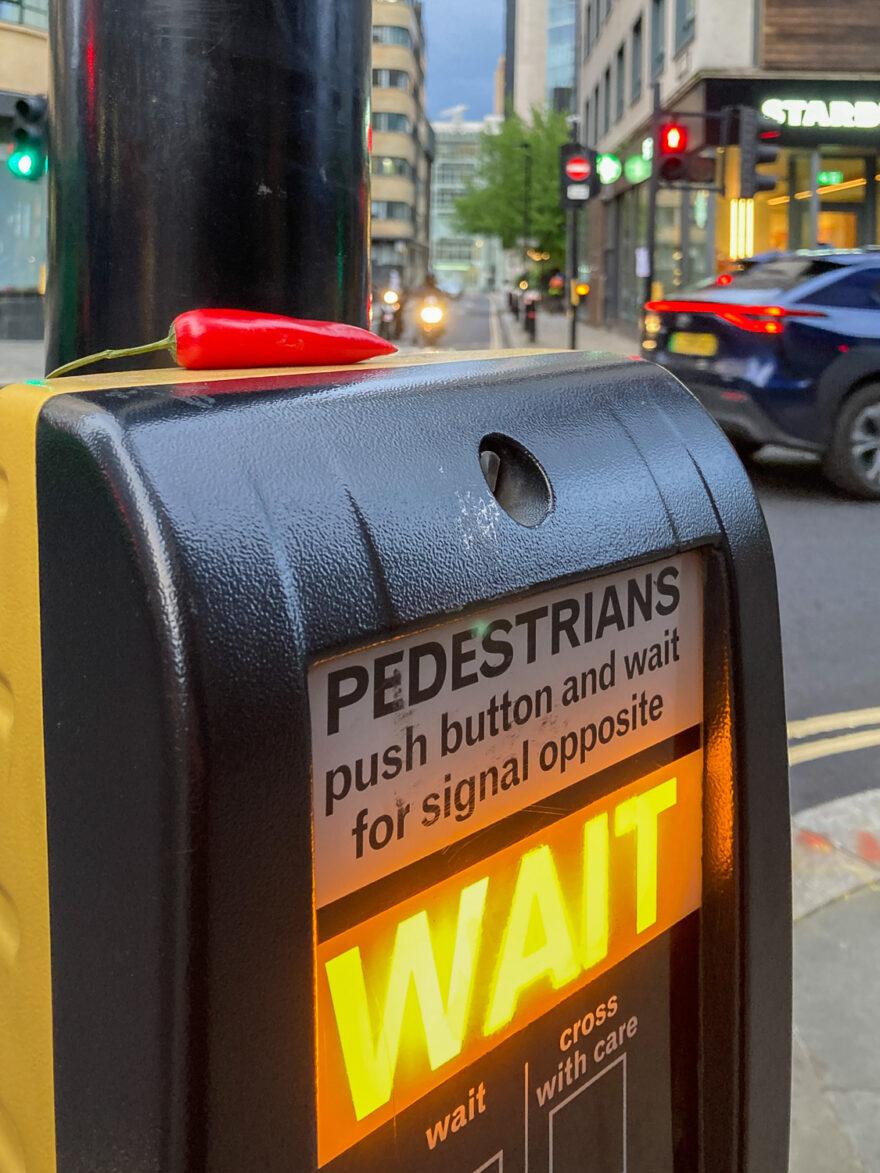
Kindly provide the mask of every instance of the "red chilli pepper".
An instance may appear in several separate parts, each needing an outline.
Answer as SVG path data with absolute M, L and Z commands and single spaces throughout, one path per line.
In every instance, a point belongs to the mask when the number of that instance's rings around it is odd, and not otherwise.
M 119 350 L 106 350 L 69 363 L 50 373 L 46 378 L 53 378 L 100 360 L 123 357 L 167 349 L 177 364 L 187 369 L 198 370 L 293 366 L 344 365 L 395 352 L 396 347 L 367 330 L 341 323 L 296 319 L 277 315 L 226 309 L 200 309 L 185 312 L 175 317 L 167 338 L 141 346 Z

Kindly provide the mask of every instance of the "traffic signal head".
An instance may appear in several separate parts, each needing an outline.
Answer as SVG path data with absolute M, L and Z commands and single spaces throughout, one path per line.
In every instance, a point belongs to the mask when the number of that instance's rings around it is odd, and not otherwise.
M 762 175 L 756 171 L 759 166 L 775 162 L 779 152 L 776 142 L 780 133 L 779 124 L 773 120 L 763 117 L 753 107 L 741 107 L 739 114 L 740 184 L 740 199 L 752 199 L 758 192 L 774 190 L 778 182 L 778 176 Z
M 660 148 L 661 154 L 666 155 L 680 154 L 686 151 L 688 139 L 686 128 L 676 124 L 668 124 L 661 129 Z
M 688 132 L 686 127 L 677 123 L 669 123 L 660 127 L 659 142 L 659 173 L 662 181 L 669 184 L 680 183 L 711 185 L 715 178 L 716 161 L 714 155 L 703 155 L 698 152 L 703 148 L 698 147 L 694 152 L 688 154 Z
M 18 99 L 15 104 L 13 122 L 13 149 L 7 161 L 10 171 L 17 177 L 33 180 L 39 179 L 45 173 L 47 158 L 47 124 L 48 100 L 41 96 L 29 96 Z
M 659 139 L 660 167 L 660 176 L 663 181 L 671 183 L 686 178 L 686 154 L 688 137 L 686 128 L 678 124 L 667 124 L 661 127 Z

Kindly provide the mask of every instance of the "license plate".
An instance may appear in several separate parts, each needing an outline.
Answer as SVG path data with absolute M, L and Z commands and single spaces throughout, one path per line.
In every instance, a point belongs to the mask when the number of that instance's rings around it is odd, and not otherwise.
M 668 345 L 669 352 L 705 357 L 715 355 L 718 348 L 718 340 L 715 335 L 703 333 L 678 332 L 671 334 Z

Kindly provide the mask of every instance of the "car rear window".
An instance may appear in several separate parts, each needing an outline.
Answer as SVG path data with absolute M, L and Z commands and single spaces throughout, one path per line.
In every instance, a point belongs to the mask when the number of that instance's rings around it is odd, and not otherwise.
M 835 261 L 822 259 L 790 257 L 770 260 L 753 264 L 741 272 L 732 272 L 730 281 L 725 283 L 732 289 L 770 289 L 787 291 L 808 280 L 839 268 Z

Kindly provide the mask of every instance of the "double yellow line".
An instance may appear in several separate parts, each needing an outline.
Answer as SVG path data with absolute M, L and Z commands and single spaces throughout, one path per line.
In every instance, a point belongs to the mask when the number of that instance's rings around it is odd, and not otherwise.
M 830 714 L 789 722 L 787 728 L 789 744 L 789 762 L 791 766 L 825 757 L 858 750 L 880 745 L 880 707 L 876 707 Z

